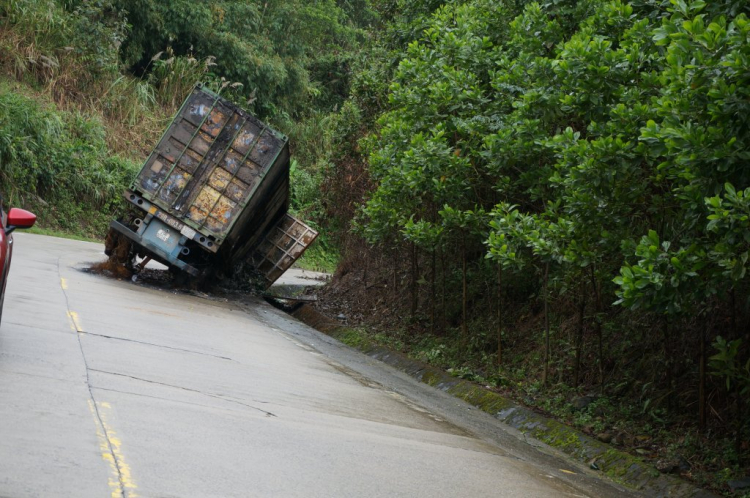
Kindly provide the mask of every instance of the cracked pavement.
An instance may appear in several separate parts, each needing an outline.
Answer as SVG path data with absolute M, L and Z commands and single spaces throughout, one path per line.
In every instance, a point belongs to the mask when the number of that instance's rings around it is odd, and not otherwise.
M 225 302 L 112 280 L 80 271 L 91 263 L 103 260 L 102 245 L 17 233 L 0 334 L 0 497 L 380 497 L 429 497 L 454 496 L 489 497 L 632 496 L 551 453 L 534 448 L 459 401 L 447 397 L 308 328 L 261 301 Z

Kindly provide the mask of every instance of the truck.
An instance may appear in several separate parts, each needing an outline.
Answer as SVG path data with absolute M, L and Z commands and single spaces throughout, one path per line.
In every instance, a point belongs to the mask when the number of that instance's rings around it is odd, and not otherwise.
M 267 288 L 302 255 L 319 234 L 309 225 L 289 214 L 290 151 L 288 138 L 243 109 L 198 83 L 186 99 L 130 186 L 123 194 L 129 206 L 129 215 L 111 222 L 105 253 L 131 265 L 137 257 L 159 261 L 184 278 L 202 281 L 221 272 L 227 273 L 240 266 L 249 267 L 260 276 L 261 284 Z

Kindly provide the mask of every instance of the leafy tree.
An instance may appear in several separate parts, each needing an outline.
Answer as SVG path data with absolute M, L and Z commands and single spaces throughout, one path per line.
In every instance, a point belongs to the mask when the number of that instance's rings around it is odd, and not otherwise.
M 349 20 L 345 11 L 333 0 L 319 0 L 312 2 L 289 0 L 274 2 L 223 0 L 201 3 L 184 0 L 155 1 L 151 0 L 113 0 L 114 7 L 126 16 L 131 28 L 121 47 L 122 60 L 137 73 L 147 72 L 155 55 L 169 49 L 177 56 L 193 56 L 200 59 L 213 57 L 216 64 L 211 73 L 216 77 L 241 84 L 228 92 L 236 98 L 243 98 L 263 118 L 283 111 L 300 117 L 314 96 L 320 104 L 329 106 L 341 102 L 346 95 L 347 66 L 350 55 L 360 36 L 359 31 Z M 366 2 L 363 16 L 371 15 Z M 311 74 L 317 79 L 311 82 Z
M 386 3 L 385 18 L 397 21 L 386 37 L 388 44 L 376 73 L 361 70 L 353 80 L 363 91 L 362 108 L 383 112 L 364 144 L 374 184 L 355 226 L 369 244 L 406 248 L 410 243 L 430 254 L 437 250 L 454 254 L 451 273 L 465 276 L 464 255 L 478 268 L 483 255 L 497 263 L 494 277 L 484 270 L 471 273 L 473 279 L 499 281 L 498 303 L 504 303 L 503 286 L 508 288 L 530 268 L 537 270 L 536 292 L 545 303 L 543 341 L 549 361 L 549 302 L 552 286 L 562 299 L 573 288 L 577 301 L 574 382 L 577 386 L 586 328 L 592 326 L 598 345 L 599 383 L 604 384 L 608 324 L 615 313 L 610 302 L 641 314 L 665 333 L 663 356 L 668 391 L 679 367 L 673 358 L 677 343 L 700 344 L 701 413 L 705 413 L 705 346 L 711 314 L 722 308 L 727 294 L 746 293 L 745 275 L 748 250 L 746 192 L 724 184 L 747 187 L 748 131 L 748 27 L 746 2 L 656 1 L 517 2 L 505 4 L 477 0 L 462 2 Z M 402 52 L 385 102 L 374 74 L 388 74 L 388 59 Z M 498 364 L 502 355 L 503 313 L 497 319 Z M 547 360 L 542 377 L 547 380 L 550 366 Z M 474 250 L 484 240 L 485 251 Z

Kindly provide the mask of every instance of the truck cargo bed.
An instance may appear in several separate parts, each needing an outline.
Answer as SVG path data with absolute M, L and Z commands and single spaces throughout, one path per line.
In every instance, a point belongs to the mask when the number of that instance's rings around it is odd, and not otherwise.
M 212 239 L 211 251 L 218 250 L 232 230 L 245 207 L 258 190 L 274 189 L 264 181 L 272 169 L 288 168 L 289 157 L 287 137 L 275 131 L 248 113 L 215 94 L 201 87 L 196 87 L 187 99 L 137 177 L 134 187 L 143 197 L 196 231 Z
M 287 138 L 239 107 L 198 84 L 191 92 L 136 177 L 130 189 L 125 192 L 125 199 L 142 212 L 144 217 L 131 220 L 130 225 L 116 221 L 111 224 L 112 229 L 124 235 L 138 247 L 137 254 L 148 254 L 166 264 L 196 276 L 228 269 L 244 260 L 262 262 L 256 259 L 258 246 L 265 240 L 263 255 L 268 255 L 268 240 L 274 240 L 282 227 L 289 227 L 290 219 L 306 227 L 305 236 L 295 243 L 293 251 L 280 261 L 274 261 L 274 272 L 264 267 L 263 274 L 268 284 L 292 263 L 317 236 L 317 232 L 287 215 L 289 203 L 289 147 Z

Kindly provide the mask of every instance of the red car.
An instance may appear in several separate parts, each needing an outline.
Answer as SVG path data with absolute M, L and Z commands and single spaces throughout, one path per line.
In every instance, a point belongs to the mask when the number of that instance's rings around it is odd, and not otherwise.
M 35 215 L 22 209 L 15 208 L 11 208 L 7 215 L 3 208 L 2 199 L 0 196 L 0 321 L 1 319 L 7 278 L 10 266 L 13 246 L 13 238 L 11 234 L 16 228 L 28 228 L 34 225 L 36 219 Z

